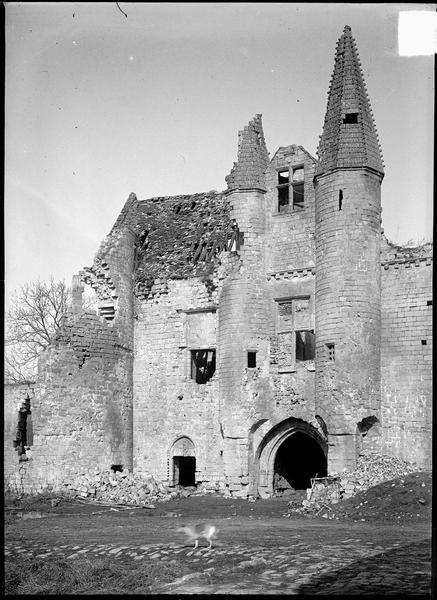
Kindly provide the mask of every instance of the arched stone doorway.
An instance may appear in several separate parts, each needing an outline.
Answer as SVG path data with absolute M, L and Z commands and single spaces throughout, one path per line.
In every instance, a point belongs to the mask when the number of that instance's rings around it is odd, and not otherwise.
M 183 436 L 176 440 L 171 449 L 170 456 L 172 471 L 172 479 L 173 485 L 179 485 L 184 487 L 195 486 L 196 482 L 195 474 L 196 470 L 196 465 L 195 450 L 193 442 L 187 437 Z
M 277 451 L 274 462 L 274 480 L 273 485 L 274 491 L 291 488 L 299 490 L 311 487 L 311 477 L 324 477 L 327 473 L 327 463 L 325 454 L 320 445 L 314 438 L 303 432 L 298 431 L 293 433 L 282 442 Z
M 310 424 L 300 419 L 290 418 L 274 426 L 264 437 L 260 444 L 256 453 L 256 461 L 258 468 L 258 490 L 261 496 L 272 495 L 276 489 L 305 489 L 311 485 L 311 477 L 323 477 L 327 475 L 327 442 L 317 430 Z

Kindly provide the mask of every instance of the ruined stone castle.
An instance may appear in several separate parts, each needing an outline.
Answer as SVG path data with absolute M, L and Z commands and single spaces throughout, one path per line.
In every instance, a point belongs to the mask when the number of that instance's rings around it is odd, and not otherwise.
M 310 479 L 353 469 L 361 452 L 374 451 L 429 465 L 431 459 L 432 245 L 413 248 L 395 246 L 386 239 L 382 229 L 380 191 L 385 169 L 354 38 L 346 25 L 337 45 L 324 124 L 316 159 L 300 145 L 281 146 L 270 160 L 259 114 L 239 133 L 237 160 L 226 178 L 226 190 L 141 200 L 131 194 L 91 265 L 74 278 L 72 305 L 54 341 L 41 355 L 37 380 L 12 392 L 5 413 L 5 475 L 8 483 L 19 480 L 26 492 L 58 487 L 67 479 L 96 468 L 149 473 L 167 485 L 199 485 L 241 496 L 267 496 L 284 486 L 300 489 L 310 486 Z M 85 283 L 92 286 L 99 300 L 98 312 L 83 309 L 81 299 Z M 21 438 L 14 445 L 19 413 Z

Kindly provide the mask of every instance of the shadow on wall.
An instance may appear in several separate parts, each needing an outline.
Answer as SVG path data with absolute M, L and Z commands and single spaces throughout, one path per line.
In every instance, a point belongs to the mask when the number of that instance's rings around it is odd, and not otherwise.
M 412 594 L 429 595 L 431 588 L 431 539 L 425 539 L 418 542 L 408 544 L 379 553 L 371 557 L 356 560 L 342 569 L 330 571 L 314 578 L 298 588 L 296 594 L 349 595 L 369 594 L 376 595 L 391 594 L 395 593 L 399 595 Z

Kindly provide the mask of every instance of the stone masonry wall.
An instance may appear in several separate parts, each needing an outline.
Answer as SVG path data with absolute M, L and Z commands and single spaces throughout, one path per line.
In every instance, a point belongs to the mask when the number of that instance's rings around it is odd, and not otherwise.
M 432 260 L 429 255 L 416 260 L 402 261 L 392 260 L 384 263 L 381 269 L 382 277 L 382 322 L 381 345 L 382 377 L 382 427 L 384 452 L 426 466 L 431 465 L 432 393 Z
M 152 293 L 147 300 L 137 300 L 135 330 L 134 393 L 134 468 L 136 472 L 146 471 L 162 482 L 173 484 L 172 446 L 181 437 L 189 438 L 193 444 L 196 461 L 196 483 L 207 482 L 213 490 L 221 479 L 223 446 L 219 423 L 219 417 L 217 371 L 206 384 L 198 384 L 191 377 L 190 365 L 191 349 L 206 348 L 216 348 L 217 292 L 198 277 L 187 280 L 168 280 L 161 294 L 159 282 L 152 289 Z
M 17 383 L 5 384 L 4 389 L 4 409 L 3 413 L 4 449 L 4 473 L 5 487 L 14 490 L 21 490 L 21 478 L 24 460 L 26 461 L 32 456 L 32 450 L 27 450 L 25 454 L 20 457 L 19 449 L 14 442 L 17 438 L 17 429 L 19 417 L 19 411 L 28 394 L 31 401 L 30 411 L 33 409 L 34 386 L 34 382 Z M 33 445 L 32 440 L 28 440 L 30 448 Z M 28 428 L 28 438 L 29 436 L 29 426 Z
M 225 280 L 219 297 L 218 338 L 219 353 L 218 362 L 220 417 L 225 440 L 224 463 L 226 482 L 231 492 L 236 492 L 248 484 L 249 471 L 248 440 L 249 431 L 254 422 L 270 417 L 274 408 L 269 375 L 269 335 L 273 328 L 273 319 L 269 306 L 269 298 L 265 270 L 265 198 L 263 192 L 256 190 L 230 193 L 231 216 L 244 236 L 244 244 L 239 250 L 240 262 Z M 256 386 L 251 385 L 250 380 L 255 374 L 246 372 L 248 351 L 256 352 Z
M 314 159 L 299 146 L 293 146 L 282 147 L 277 151 L 268 168 L 266 174 L 267 189 L 266 200 L 267 237 L 266 244 L 266 267 L 268 272 L 275 272 L 314 267 L 315 262 L 315 243 L 314 239 L 315 217 L 315 199 L 313 182 L 314 172 Z M 284 212 L 278 212 L 278 170 L 297 166 L 304 166 L 304 209 L 295 211 L 291 210 Z M 290 178 L 293 173 L 290 169 Z
M 295 361 L 294 348 L 291 348 L 288 362 L 291 366 L 287 369 L 281 368 L 278 352 L 278 334 L 276 330 L 270 338 L 270 371 L 272 379 L 275 404 L 275 417 L 287 418 L 292 416 L 310 422 L 314 419 L 315 411 L 315 375 L 314 360 L 302 361 Z M 271 296 L 271 308 L 275 314 L 278 310 L 278 299 L 308 298 L 309 304 L 308 322 L 304 324 L 314 331 L 314 274 L 309 271 L 305 273 L 283 273 L 269 279 L 269 289 Z
M 356 422 L 378 411 L 380 400 L 380 194 L 380 180 L 378 176 L 358 171 L 348 171 L 326 176 L 317 181 L 316 234 L 317 253 L 316 276 L 316 391 L 317 403 L 321 411 L 326 410 L 330 417 L 329 429 L 354 432 Z M 335 344 L 335 359 L 330 361 L 327 346 L 331 343 Z M 339 194 L 342 190 L 342 206 L 339 210 Z
M 357 426 L 362 419 L 373 417 L 380 419 L 380 335 L 381 323 L 380 300 L 380 255 L 381 233 L 380 176 L 364 169 L 331 172 L 316 179 L 316 356 L 316 407 L 327 426 L 330 436 L 328 471 L 333 472 L 354 468 L 358 451 L 356 442 Z
M 39 369 L 32 406 L 33 444 L 30 459 L 21 466 L 22 489 L 26 492 L 40 491 L 45 488 L 62 489 L 62 483 L 72 478 L 77 474 L 96 467 L 107 470 L 114 464 L 122 464 L 129 467 L 131 452 L 131 438 L 129 434 L 131 421 L 130 354 L 119 343 L 116 333 L 100 318 L 95 314 L 89 312 L 76 315 L 70 314 L 57 335 L 57 340 L 40 355 Z

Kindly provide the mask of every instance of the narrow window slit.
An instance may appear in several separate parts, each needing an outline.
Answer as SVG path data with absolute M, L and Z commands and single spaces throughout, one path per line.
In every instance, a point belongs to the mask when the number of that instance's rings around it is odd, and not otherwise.
M 250 368 L 256 368 L 257 364 L 256 357 L 256 351 L 248 351 L 247 354 L 247 367 Z
M 343 197 L 343 191 L 341 190 L 339 190 L 339 211 L 343 210 L 342 209 Z

